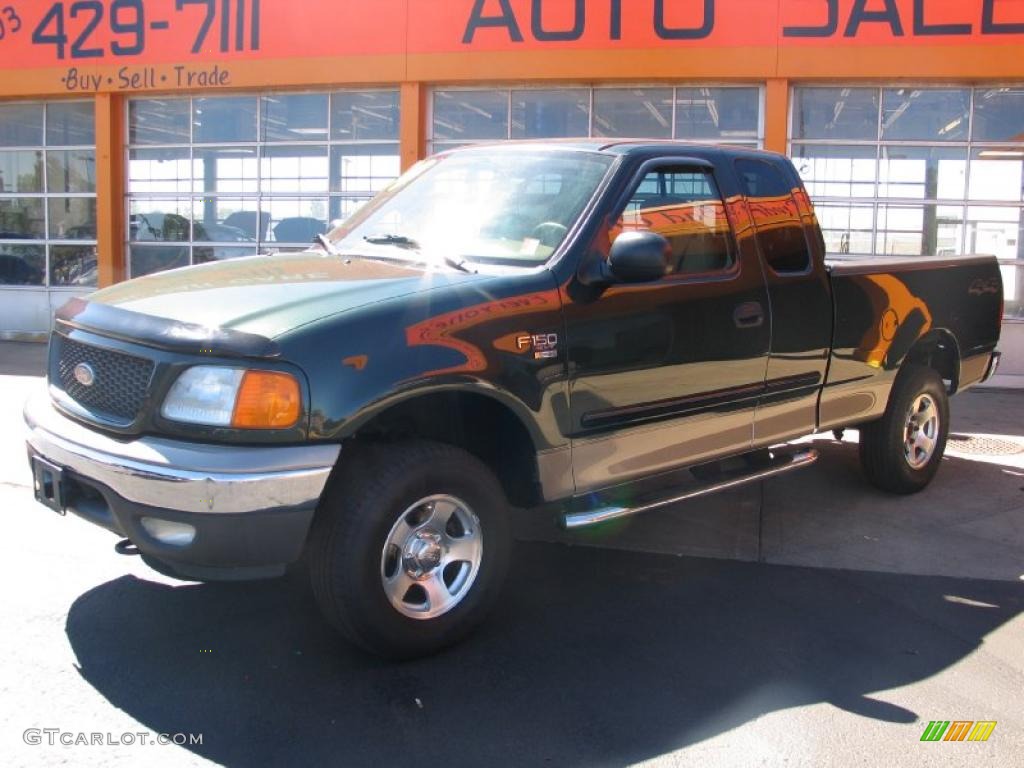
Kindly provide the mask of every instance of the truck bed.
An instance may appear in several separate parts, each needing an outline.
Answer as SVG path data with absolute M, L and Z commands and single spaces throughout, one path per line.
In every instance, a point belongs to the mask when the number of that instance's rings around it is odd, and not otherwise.
M 861 257 L 830 255 L 826 259 L 834 301 L 833 346 L 829 369 L 819 408 L 819 428 L 823 429 L 870 420 L 884 412 L 888 392 L 896 372 L 911 351 L 919 355 L 923 347 L 942 358 L 948 372 L 945 376 L 952 392 L 964 389 L 983 379 L 991 355 L 999 340 L 1003 296 L 1002 279 L 996 258 L 991 256 L 939 257 L 910 257 L 888 256 Z

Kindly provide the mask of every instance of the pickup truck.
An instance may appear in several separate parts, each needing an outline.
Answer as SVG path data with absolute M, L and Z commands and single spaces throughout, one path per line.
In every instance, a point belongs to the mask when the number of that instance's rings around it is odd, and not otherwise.
M 857 426 L 866 480 L 894 494 L 921 491 L 938 472 L 949 429 L 948 397 L 986 379 L 997 366 L 1003 291 L 993 257 L 828 259 L 812 205 L 790 161 L 769 152 L 668 142 L 578 141 L 466 147 L 425 159 L 309 249 L 194 266 L 116 284 L 62 307 L 50 339 L 48 387 L 25 405 L 36 499 L 62 514 L 68 510 L 117 534 L 121 553 L 138 553 L 157 571 L 190 580 L 271 578 L 301 559 L 323 614 L 349 640 L 380 655 L 411 658 L 454 643 L 478 624 L 497 599 L 511 551 L 510 515 L 553 510 L 569 529 L 598 524 L 807 466 L 818 457 L 802 436 Z

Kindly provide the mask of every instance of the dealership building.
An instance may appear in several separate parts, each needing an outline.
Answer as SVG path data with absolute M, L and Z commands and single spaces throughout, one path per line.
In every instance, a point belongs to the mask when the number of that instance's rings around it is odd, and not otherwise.
M 583 136 L 676 139 L 764 148 L 789 154 L 808 187 L 831 252 L 855 255 L 996 254 L 1005 284 L 1004 372 L 1024 376 L 1024 68 L 1024 0 L 349 0 L 11 0 L 0 3 L 0 338 L 45 338 L 53 310 L 73 295 L 156 271 L 273 250 L 301 249 L 422 157 L 466 143 Z

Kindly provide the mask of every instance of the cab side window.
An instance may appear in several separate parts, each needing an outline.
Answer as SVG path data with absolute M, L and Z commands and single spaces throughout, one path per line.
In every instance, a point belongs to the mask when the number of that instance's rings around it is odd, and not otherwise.
M 693 274 L 728 270 L 734 263 L 730 228 L 720 193 L 711 174 L 703 169 L 667 166 L 651 170 L 638 184 L 618 221 L 613 236 L 619 232 L 640 230 L 653 231 L 665 237 L 671 244 L 676 273 Z
M 780 274 L 805 273 L 812 265 L 798 206 L 792 192 L 794 184 L 787 181 L 780 169 L 765 161 L 749 159 L 739 159 L 734 164 L 755 225 L 758 245 L 765 261 L 773 271 Z

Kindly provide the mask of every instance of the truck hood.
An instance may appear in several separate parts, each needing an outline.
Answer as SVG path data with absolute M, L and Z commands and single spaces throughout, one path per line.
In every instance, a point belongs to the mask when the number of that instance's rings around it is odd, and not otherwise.
M 89 302 L 191 325 L 239 331 L 272 339 L 302 325 L 362 306 L 459 283 L 482 279 L 476 274 L 429 270 L 421 264 L 339 257 L 311 251 L 300 253 L 247 257 L 164 272 L 136 279 L 101 290 L 88 297 Z

